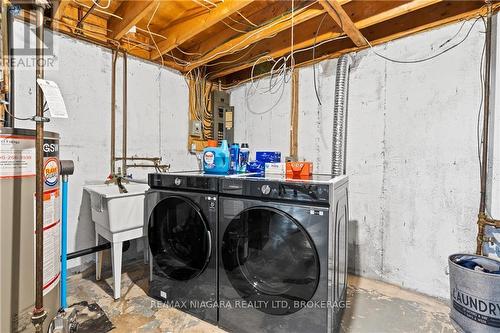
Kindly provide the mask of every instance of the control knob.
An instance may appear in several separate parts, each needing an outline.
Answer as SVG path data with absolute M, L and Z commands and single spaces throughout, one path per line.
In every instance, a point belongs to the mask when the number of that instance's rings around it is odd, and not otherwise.
M 269 195 L 271 191 L 271 187 L 270 186 L 266 184 L 267 185 L 262 185 L 261 190 L 262 194 L 267 195 Z

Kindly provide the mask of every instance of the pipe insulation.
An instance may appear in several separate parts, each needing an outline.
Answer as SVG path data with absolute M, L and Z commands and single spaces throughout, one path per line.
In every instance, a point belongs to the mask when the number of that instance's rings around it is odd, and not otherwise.
M 339 58 L 337 63 L 334 100 L 333 132 L 332 141 L 332 157 L 331 172 L 333 176 L 339 176 L 345 173 L 345 153 L 346 125 L 347 107 L 348 87 L 350 62 L 348 56 L 344 55 Z

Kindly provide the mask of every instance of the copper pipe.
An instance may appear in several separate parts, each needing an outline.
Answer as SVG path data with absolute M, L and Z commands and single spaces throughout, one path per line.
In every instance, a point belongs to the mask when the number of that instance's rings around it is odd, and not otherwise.
M 122 120 L 123 124 L 122 123 L 123 128 L 122 141 L 122 156 L 127 157 L 127 112 L 128 114 L 127 107 L 127 100 L 128 96 L 127 89 L 127 54 L 125 51 L 123 54 L 123 112 L 122 116 L 123 116 Z M 122 162 L 122 176 L 127 177 L 127 169 L 126 158 Z
M 13 53 L 13 15 L 11 12 L 9 3 L 4 1 L 2 4 L 1 14 L 2 48 L 2 57 L 3 85 L 1 93 L 5 96 L 2 98 L 10 103 L 2 106 L 3 110 L 1 119 L 3 122 L 3 126 L 8 127 L 14 127 L 15 123 L 14 94 L 13 90 L 14 76 L 13 68 L 10 66 Z M 8 112 L 4 111 L 8 108 Z
M 9 59 L 8 32 L 8 20 L 7 16 L 8 6 L 5 2 L 2 2 L 1 9 L 1 22 L 2 44 L 2 63 L 3 81 L 3 85 L 1 88 L 2 99 L 8 100 L 9 90 L 9 75 L 8 68 Z M 1 126 L 9 127 L 10 115 L 5 111 L 7 107 L 6 105 L 2 105 L 1 108 L 0 115 L 2 123 Z
M 117 161 L 127 160 L 134 161 L 132 160 L 143 161 L 160 161 L 163 159 L 160 157 L 115 157 L 116 162 Z
M 110 164 L 111 162 L 110 168 L 111 176 L 115 177 L 115 157 L 116 153 L 115 149 L 116 139 L 116 124 L 115 126 L 116 118 L 116 66 L 118 51 L 114 49 L 112 51 L 112 70 L 111 93 L 111 157 Z
M 47 315 L 43 306 L 43 260 L 44 256 L 43 241 L 43 225 L 44 221 L 43 214 L 44 214 L 43 203 L 44 181 L 43 177 L 44 161 L 43 143 L 44 137 L 44 124 L 42 120 L 44 112 L 43 101 L 43 93 L 39 85 L 36 85 L 36 143 L 35 141 L 36 149 L 36 228 L 35 232 L 36 236 L 35 257 L 35 307 L 32 317 L 32 322 L 35 327 L 36 332 L 42 332 L 43 323 Z M 36 79 L 44 79 L 44 66 L 43 62 L 44 50 L 44 6 L 39 2 L 36 7 Z
M 488 218 L 486 214 L 486 192 L 488 173 L 488 151 L 489 127 L 490 105 L 490 92 L 491 70 L 492 46 L 492 10 L 491 3 L 488 1 L 488 8 L 486 29 L 485 42 L 485 71 L 483 95 L 484 104 L 483 115 L 482 155 L 481 159 L 480 186 L 480 204 L 478 218 L 478 228 L 476 252 L 477 255 L 482 255 L 482 251 L 484 239 L 484 233 L 485 225 L 495 225 L 495 220 Z
M 486 193 L 488 158 L 488 149 L 489 127 L 490 105 L 490 94 L 491 60 L 491 54 L 492 34 L 491 27 L 492 23 L 491 6 L 490 4 L 488 11 L 486 33 L 485 63 L 484 94 L 483 98 L 484 102 L 483 117 L 483 126 L 482 149 L 481 179 L 480 213 L 484 213 L 486 206 Z

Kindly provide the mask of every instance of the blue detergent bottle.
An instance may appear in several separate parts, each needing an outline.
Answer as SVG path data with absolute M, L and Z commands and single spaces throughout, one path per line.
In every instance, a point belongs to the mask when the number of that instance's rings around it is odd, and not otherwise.
M 204 172 L 214 174 L 227 174 L 229 170 L 230 162 L 230 154 L 227 141 L 223 139 L 219 147 L 208 147 L 204 149 L 203 154 L 203 166 Z

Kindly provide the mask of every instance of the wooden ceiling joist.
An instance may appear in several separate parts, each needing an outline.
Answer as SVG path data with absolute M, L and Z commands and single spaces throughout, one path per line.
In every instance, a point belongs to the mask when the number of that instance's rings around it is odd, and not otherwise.
M 58 0 L 54 7 L 53 17 L 57 19 L 60 19 L 62 16 L 66 8 L 71 2 L 70 0 Z
M 153 50 L 150 57 L 153 61 L 159 58 L 164 54 L 170 51 L 184 42 L 193 37 L 222 20 L 233 14 L 253 2 L 250 0 L 227 0 L 222 3 L 218 4 L 217 7 L 202 16 L 190 19 L 161 31 L 159 34 L 167 37 L 167 39 L 158 43 L 158 48 L 160 52 Z
M 116 16 L 109 17 L 108 26 L 109 31 L 108 36 L 112 39 L 119 40 L 134 26 L 152 10 L 156 7 L 159 0 L 150 0 L 146 1 L 123 1 L 115 12 Z M 117 18 L 116 15 L 122 18 L 122 19 Z
M 355 23 L 356 29 L 362 29 L 369 26 L 403 15 L 420 9 L 426 7 L 430 6 L 443 1 L 444 0 L 413 0 L 413 1 L 405 3 L 391 9 L 369 17 L 365 19 L 359 21 Z
M 361 33 L 352 21 L 349 16 L 345 11 L 340 3 L 336 0 L 319 0 L 319 2 L 332 18 L 351 39 L 358 47 L 362 47 L 368 45 L 365 39 Z

